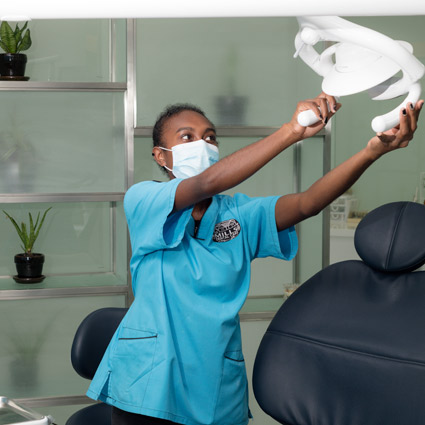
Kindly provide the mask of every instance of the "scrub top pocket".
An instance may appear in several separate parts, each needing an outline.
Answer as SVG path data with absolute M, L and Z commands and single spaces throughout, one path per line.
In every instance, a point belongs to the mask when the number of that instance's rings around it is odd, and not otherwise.
M 242 350 L 230 351 L 224 353 L 222 377 L 219 395 L 216 408 L 216 422 L 224 425 L 231 425 L 235 423 L 243 423 L 248 418 L 248 388 L 246 374 L 245 363 Z M 227 422 L 228 418 L 232 418 L 232 424 Z
M 112 359 L 112 371 L 110 381 L 110 385 L 111 397 L 121 401 L 126 404 L 142 406 L 144 397 L 149 380 L 150 373 L 153 369 L 158 335 L 154 332 L 123 327 L 120 332 L 114 348 Z

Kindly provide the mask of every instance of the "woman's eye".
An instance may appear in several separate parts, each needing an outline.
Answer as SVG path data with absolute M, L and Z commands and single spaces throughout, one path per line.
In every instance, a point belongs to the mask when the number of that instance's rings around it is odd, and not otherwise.
M 216 136 L 214 135 L 209 135 L 211 136 L 207 136 L 205 139 L 205 141 L 211 141 L 215 142 L 216 140 Z
M 184 134 L 181 136 L 182 140 L 190 140 L 191 136 L 187 134 Z

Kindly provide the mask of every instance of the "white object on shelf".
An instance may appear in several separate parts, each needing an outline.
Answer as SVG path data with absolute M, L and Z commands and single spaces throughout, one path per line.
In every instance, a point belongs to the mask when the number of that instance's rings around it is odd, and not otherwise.
M 356 203 L 357 199 L 350 195 L 342 195 L 330 204 L 330 214 L 331 228 L 345 228 L 347 224 L 347 220 Z
M 297 290 L 301 285 L 301 284 L 294 283 L 290 283 L 288 284 L 284 284 L 284 298 L 285 300 Z

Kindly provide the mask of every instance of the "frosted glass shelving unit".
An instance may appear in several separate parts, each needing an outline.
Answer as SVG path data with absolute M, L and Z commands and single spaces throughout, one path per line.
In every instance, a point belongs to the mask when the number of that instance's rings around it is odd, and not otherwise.
M 1 211 L 0 224 L 0 323 L 0 379 L 3 393 L 29 407 L 55 412 L 58 423 L 63 423 L 72 412 L 90 401 L 84 396 L 88 382 L 80 378 L 73 369 L 70 360 L 70 351 L 74 333 L 84 317 L 98 308 L 130 306 L 132 296 L 128 266 L 130 251 L 122 202 L 125 192 L 132 181 L 133 110 L 132 73 L 127 74 L 127 61 L 133 61 L 132 22 L 100 20 L 88 21 L 33 22 L 38 31 L 33 31 L 34 59 L 26 68 L 32 80 L 24 82 L 0 81 L 2 101 L 0 117 L 0 211 L 5 210 L 18 220 L 27 220 L 29 212 L 36 214 L 52 206 L 35 246 L 35 251 L 44 253 L 46 257 L 43 273 L 46 277 L 43 282 L 36 284 L 16 284 L 12 277 L 16 272 L 12 256 L 21 251 L 20 242 L 15 230 Z M 65 46 L 78 67 L 58 51 Z
M 28 116 L 37 104 L 39 110 L 33 114 L 46 117 L 54 116 L 56 107 L 62 106 L 58 114 L 66 115 L 66 104 L 70 102 L 70 111 L 80 102 L 86 104 L 87 111 L 82 111 L 74 120 L 83 119 L 85 113 L 97 105 L 105 115 L 91 120 L 96 122 L 81 131 L 72 131 L 77 121 L 71 121 L 69 126 L 53 137 L 48 118 L 38 123 L 30 120 L 27 127 L 21 123 L 14 139 L 20 138 L 24 147 L 18 146 L 15 157 L 13 151 L 5 164 L 0 181 L 0 200 L 1 208 L 26 221 L 26 212 L 36 206 L 35 213 L 53 205 L 36 245 L 43 242 L 44 233 L 49 233 L 48 225 L 55 227 L 55 238 L 60 230 L 63 234 L 62 247 L 72 244 L 74 239 L 81 238 L 81 233 L 89 228 L 91 219 L 96 219 L 98 227 L 108 234 L 107 239 L 97 241 L 108 245 L 108 249 L 101 249 L 99 253 L 97 271 L 77 259 L 69 266 L 63 265 L 49 272 L 49 264 L 55 260 L 65 263 L 58 250 L 50 255 L 42 248 L 37 248 L 46 255 L 45 273 L 47 277 L 41 284 L 18 285 L 8 276 L 7 269 L 13 273 L 13 256 L 0 251 L 4 258 L 0 259 L 0 300 L 39 297 L 52 297 L 76 295 L 121 294 L 128 298 L 129 288 L 126 269 L 127 257 L 120 255 L 118 260 L 124 264 L 117 264 L 117 244 L 127 252 L 127 241 L 117 236 L 117 227 L 125 231 L 123 213 L 119 212 L 127 185 L 124 102 L 127 87 L 127 83 L 35 82 L 9 82 L 0 82 L 3 101 L 8 101 L 21 110 L 28 108 Z M 106 136 L 98 133 L 102 141 L 89 144 L 92 132 L 109 117 L 113 122 L 108 131 L 118 133 L 105 143 Z M 5 227 L 3 222 L 4 232 L 10 231 L 6 238 L 12 245 L 18 238 L 13 228 Z M 113 116 L 107 117 L 107 110 L 116 111 L 120 103 L 122 109 Z M 63 220 L 74 218 L 78 222 L 70 223 L 67 230 Z M 7 141 L 8 123 L 2 123 L 2 129 L 6 128 L 3 139 Z M 34 142 L 23 140 L 33 133 L 38 140 Z M 87 137 L 77 141 L 73 137 L 80 136 L 87 129 Z M 75 251 L 66 252 L 66 248 L 62 256 L 77 255 Z M 115 167 L 120 169 L 116 173 L 110 171 Z M 27 104 L 22 106 L 23 95 Z M 12 263 L 11 269 L 4 262 Z M 82 247 L 74 244 L 75 250 Z M 16 254 L 20 246 L 16 244 Z M 99 220 L 103 220 L 100 227 Z

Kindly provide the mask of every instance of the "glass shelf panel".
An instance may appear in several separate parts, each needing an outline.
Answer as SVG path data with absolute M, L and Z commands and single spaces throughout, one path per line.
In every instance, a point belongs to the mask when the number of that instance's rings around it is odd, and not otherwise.
M 33 44 L 29 50 L 25 52 L 28 58 L 26 75 L 30 77 L 30 81 L 77 82 L 105 82 L 110 81 L 111 69 L 110 20 L 104 19 L 95 19 L 91 20 L 36 20 L 29 22 Z M 116 50 L 120 52 L 125 51 L 125 20 L 115 20 L 114 25 L 117 43 Z M 117 81 L 125 81 L 122 63 L 125 59 L 125 55 L 117 54 L 117 77 Z
M 111 273 L 98 273 L 98 274 L 64 275 L 47 275 L 45 279 L 42 282 L 33 284 L 23 284 L 15 282 L 12 277 L 8 277 L 0 278 L 0 291 L 5 290 L 53 289 L 64 288 L 74 288 L 81 287 L 79 288 L 106 286 L 123 286 L 127 285 L 127 281 L 121 276 Z
M 92 92 L 35 92 L 31 93 L 19 92 L 3 92 L 0 110 L 0 193 L 73 193 L 96 192 L 122 192 L 125 188 L 125 158 L 123 93 Z
M 89 385 L 89 381 L 82 378 L 74 371 L 70 359 L 71 346 L 76 331 L 80 323 L 90 312 L 103 307 L 125 307 L 125 295 L 99 296 L 24 300 L 2 301 L 2 307 L 0 311 L 0 333 L 2 337 L 2 343 L 0 347 L 0 381 L 2 385 L 2 392 L 11 398 L 45 397 L 79 395 L 83 395 Z
M 322 229 L 323 213 L 320 213 L 301 222 L 298 226 L 299 246 L 298 261 L 299 259 L 299 282 L 294 283 L 302 283 L 322 269 Z M 300 175 L 301 191 L 305 191 L 316 181 L 323 175 L 323 138 L 319 137 L 315 137 L 301 142 L 300 157 L 301 155 L 301 173 Z
M 272 312 L 276 312 L 280 308 L 283 303 L 285 299 L 282 295 L 277 297 L 250 298 L 247 298 L 240 312 L 241 314 L 250 313 L 266 312 L 267 313 Z
M 272 196 L 292 193 L 294 184 L 293 180 L 294 174 L 293 153 L 291 148 L 274 159 L 253 176 L 234 188 L 223 193 L 231 195 L 235 193 L 243 193 L 249 196 L 255 197 L 260 196 Z M 274 295 L 283 293 L 283 282 L 292 282 L 293 270 L 293 261 L 289 262 L 274 258 L 269 257 L 267 258 L 257 258 L 252 262 L 251 273 L 251 284 L 249 295 L 254 296 Z M 237 150 L 259 139 L 259 138 L 236 138 L 222 138 L 219 146 L 221 157 L 224 157 Z
M 218 18 L 214 19 L 141 19 L 137 21 L 137 97 L 138 101 L 137 126 L 152 126 L 158 114 L 170 103 L 190 102 L 199 105 L 207 114 L 215 125 L 246 125 L 279 126 L 291 119 L 298 101 L 320 94 L 321 80 L 300 58 L 294 59 L 294 38 L 299 29 L 296 18 Z
M 45 256 L 45 263 L 43 269 L 43 275 L 97 273 L 115 273 L 119 281 L 126 281 L 127 231 L 122 202 L 115 203 L 103 202 L 79 202 L 77 203 L 19 204 L 0 204 L 0 211 L 5 210 L 19 223 L 23 221 L 28 222 L 28 213 L 31 212 L 34 220 L 39 212 L 41 217 L 45 209 L 51 206 L 53 208 L 47 213 L 44 223 L 34 247 L 34 252 L 42 252 Z M 0 244 L 0 276 L 12 276 L 16 274 L 14 262 L 14 255 L 22 251 L 21 242 L 14 227 L 1 211 L 0 228 L 0 234 L 8 243 Z M 50 281 L 71 282 L 72 278 L 63 276 L 59 277 L 52 276 L 45 280 Z M 92 282 L 97 278 L 91 277 Z

